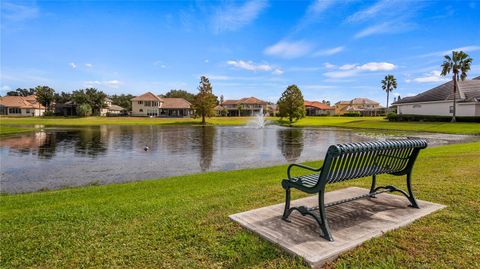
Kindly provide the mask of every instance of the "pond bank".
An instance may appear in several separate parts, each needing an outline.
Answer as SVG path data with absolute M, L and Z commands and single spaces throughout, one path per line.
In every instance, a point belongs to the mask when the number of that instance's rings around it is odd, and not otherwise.
M 286 176 L 286 165 L 265 168 L 249 169 L 225 172 L 211 172 L 157 180 L 102 186 L 93 186 L 17 195 L 0 195 L 0 267 L 189 267 L 301 268 L 306 266 L 298 259 L 293 258 L 273 245 L 246 231 L 228 219 L 228 215 L 256 208 L 283 202 L 284 194 L 279 181 Z M 421 153 L 414 168 L 413 185 L 417 198 L 446 205 L 446 209 L 422 219 L 406 227 L 372 240 L 340 257 L 330 266 L 371 268 L 376 266 L 413 268 L 418 267 L 446 268 L 475 268 L 479 266 L 478 260 L 480 236 L 477 227 L 480 216 L 480 201 L 478 192 L 480 153 L 480 143 L 469 143 L 428 148 Z M 350 186 L 369 187 L 369 180 L 358 180 L 351 183 L 334 185 L 330 190 Z M 403 187 L 405 179 L 383 176 L 379 178 L 380 184 L 388 182 Z M 293 192 L 293 199 L 304 196 L 298 192 Z M 310 162 L 311 166 L 319 166 L 321 162 Z
M 292 126 L 307 127 L 318 127 L 322 126 L 387 130 L 399 130 L 429 132 L 459 134 L 469 134 L 480 135 L 480 123 L 459 122 L 455 123 L 441 122 L 390 122 L 381 117 L 307 117 L 294 123 Z M 184 118 L 150 118 L 128 117 L 92 117 L 80 118 L 48 117 L 24 118 L 0 117 L 0 132 L 4 125 L 63 125 L 67 126 L 88 125 L 201 125 L 200 119 Z M 252 118 L 248 117 L 214 117 L 206 119 L 209 125 L 246 125 Z M 271 124 L 288 125 L 287 121 L 282 121 L 275 117 L 268 117 L 267 119 Z

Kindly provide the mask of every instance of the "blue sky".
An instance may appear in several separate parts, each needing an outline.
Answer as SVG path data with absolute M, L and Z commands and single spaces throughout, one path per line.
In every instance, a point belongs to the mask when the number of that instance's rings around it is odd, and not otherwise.
M 307 100 L 329 100 L 333 102 L 360 97 L 372 98 L 384 104 L 386 98 L 380 87 L 380 81 L 387 73 L 397 76 L 398 89 L 393 93 L 408 96 L 440 84 L 444 79 L 439 74 L 442 56 L 453 49 L 462 49 L 474 59 L 469 78 L 480 75 L 480 1 L 414 1 L 396 0 L 364 1 L 220 1 L 11 1 L 1 0 L 1 95 L 10 89 L 48 85 L 59 91 L 70 91 L 87 87 L 95 87 L 109 94 L 154 92 L 160 94 L 172 89 L 184 89 L 195 93 L 201 74 L 210 77 L 215 95 L 224 95 L 226 99 L 254 96 L 274 102 L 289 84 L 297 84 Z

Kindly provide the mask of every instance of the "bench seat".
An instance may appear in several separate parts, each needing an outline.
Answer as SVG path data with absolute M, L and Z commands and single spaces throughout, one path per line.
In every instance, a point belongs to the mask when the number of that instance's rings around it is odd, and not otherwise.
M 411 176 L 414 164 L 420 150 L 427 147 L 427 141 L 423 139 L 402 139 L 400 140 L 393 140 L 355 143 L 334 145 L 330 146 L 324 159 L 323 165 L 319 169 L 299 164 L 291 164 L 287 170 L 287 179 L 282 179 L 282 186 L 286 192 L 286 198 L 285 207 L 282 219 L 286 221 L 293 210 L 297 210 L 303 215 L 308 215 L 313 217 L 321 228 L 322 237 L 330 241 L 334 241 L 328 226 L 325 210 L 326 207 L 367 197 L 374 197 L 379 193 L 397 191 L 406 196 L 412 207 L 418 208 L 411 186 Z M 364 195 L 326 204 L 324 203 L 325 185 L 372 176 L 372 181 L 370 191 Z M 307 208 L 303 206 L 295 207 L 290 207 L 291 189 L 296 189 L 311 194 L 318 194 L 318 206 L 313 208 Z M 386 174 L 397 176 L 406 176 L 407 192 L 392 185 L 376 187 L 376 176 Z M 316 173 L 297 176 L 292 176 L 291 171 L 294 167 L 316 172 Z

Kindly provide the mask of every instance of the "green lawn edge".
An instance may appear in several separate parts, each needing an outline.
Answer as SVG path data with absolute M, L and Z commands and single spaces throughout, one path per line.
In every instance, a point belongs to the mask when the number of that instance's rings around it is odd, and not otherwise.
M 293 123 L 292 126 L 297 127 L 335 127 L 364 129 L 406 131 L 429 132 L 439 133 L 480 135 L 480 123 L 470 122 L 459 122 L 455 123 L 443 122 L 390 122 L 382 117 L 306 117 Z M 102 125 L 201 125 L 200 119 L 186 118 L 151 118 L 129 117 L 96 117 L 76 118 L 54 117 L 36 117 L 22 118 L 6 117 L 4 116 L 0 118 L 0 126 L 29 125 L 50 125 L 69 126 Z M 214 117 L 206 119 L 208 125 L 224 126 L 245 125 L 253 118 L 250 117 Z M 289 123 L 278 118 L 268 117 L 267 120 L 272 124 L 288 126 Z
M 227 218 L 231 214 L 283 202 L 285 197 L 279 181 L 286 175 L 286 164 L 272 167 L 222 172 L 210 172 L 170 178 L 104 186 L 92 186 L 24 194 L 0 196 L 0 267 L 7 268 L 30 267 L 68 267 L 215 268 L 301 268 L 307 266 L 298 258 L 294 258 L 270 243 L 247 231 Z M 469 143 L 429 148 L 421 152 L 414 169 L 413 186 L 417 198 L 447 205 L 445 209 L 423 218 L 406 227 L 388 233 L 342 255 L 328 266 L 332 268 L 478 268 L 480 251 L 480 198 L 478 186 L 480 175 L 478 168 L 480 161 L 480 143 Z M 363 179 L 332 186 L 329 190 L 350 186 L 369 187 L 369 179 Z M 404 179 L 390 176 L 379 176 L 379 182 L 404 186 Z M 298 192 L 293 192 L 293 199 L 305 196 Z M 309 162 L 308 165 L 319 166 L 321 162 Z

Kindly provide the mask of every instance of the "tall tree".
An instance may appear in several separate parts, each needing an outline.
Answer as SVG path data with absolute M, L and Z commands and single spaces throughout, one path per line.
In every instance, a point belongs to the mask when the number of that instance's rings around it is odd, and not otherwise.
M 47 111 L 50 111 L 52 103 L 54 102 L 54 93 L 55 93 L 54 89 L 51 88 L 47 86 L 37 86 L 35 89 L 36 94 L 36 98 L 38 102 L 44 106 L 45 106 Z
M 184 90 L 178 89 L 180 90 L 174 89 L 170 90 L 170 91 L 163 95 L 163 97 L 170 98 L 182 98 L 186 100 L 191 103 L 194 101 L 195 97 L 195 95 Z
M 452 51 L 452 57 L 445 55 L 443 64 L 441 66 L 442 68 L 441 75 L 445 76 L 452 73 L 453 87 L 453 116 L 451 122 L 456 122 L 456 94 L 458 87 L 458 80 L 464 80 L 467 76 L 468 71 L 470 71 L 471 64 L 473 60 L 467 54 L 462 51 L 456 52 L 458 51 Z
M 128 111 L 131 111 L 131 105 L 132 107 L 131 100 L 133 97 L 134 99 L 134 96 L 130 94 L 122 94 L 120 95 L 114 95 L 110 96 L 111 101 L 112 99 L 112 104 L 120 106 L 124 108 Z
M 26 89 L 18 88 L 14 91 L 11 91 L 7 92 L 6 96 L 24 96 L 35 95 L 35 89 L 33 88 Z
M 63 92 L 63 91 L 60 93 L 55 93 L 54 95 L 54 99 L 56 104 L 63 104 L 72 100 L 72 95 L 71 93 Z
M 204 126 L 206 122 L 204 117 L 209 117 L 214 115 L 215 113 L 214 109 L 217 103 L 217 98 L 212 92 L 212 87 L 210 83 L 208 77 L 202 76 L 200 80 L 200 83 L 198 88 L 199 92 L 195 97 L 192 104 L 196 114 L 202 118 L 202 123 Z
M 73 90 L 72 99 L 78 107 L 79 106 L 83 104 L 89 104 L 92 110 L 94 115 L 99 115 L 101 109 L 106 107 L 105 101 L 106 95 L 105 93 L 94 88 L 86 88 L 88 89 L 83 89 L 75 91 L 74 92 Z
M 280 98 L 277 103 L 279 111 L 281 117 L 288 117 L 290 124 L 293 122 L 293 119 L 297 120 L 304 117 L 305 115 L 304 99 L 301 90 L 295 85 L 289 85 Z
M 387 75 L 386 75 L 384 79 L 381 81 L 382 87 L 383 90 L 386 91 L 387 95 L 387 99 L 386 108 L 388 111 L 389 105 L 389 95 L 393 90 L 397 88 L 397 83 L 396 79 L 393 75 L 389 74 Z

